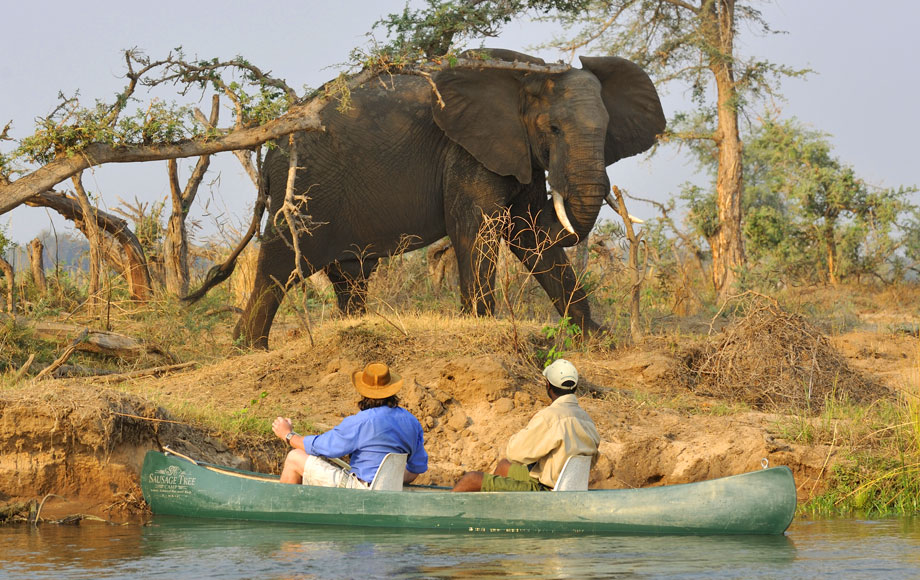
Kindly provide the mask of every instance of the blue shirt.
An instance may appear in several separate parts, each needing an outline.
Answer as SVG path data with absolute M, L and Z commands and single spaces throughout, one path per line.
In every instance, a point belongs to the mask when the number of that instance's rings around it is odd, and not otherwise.
M 349 454 L 352 472 L 360 479 L 366 482 L 372 481 L 386 453 L 409 453 L 406 469 L 413 473 L 424 473 L 428 466 L 428 456 L 424 448 L 422 427 L 416 417 L 401 407 L 392 408 L 385 406 L 365 410 L 344 419 L 338 426 L 323 434 L 303 437 L 304 450 L 311 455 L 327 457 L 341 457 Z

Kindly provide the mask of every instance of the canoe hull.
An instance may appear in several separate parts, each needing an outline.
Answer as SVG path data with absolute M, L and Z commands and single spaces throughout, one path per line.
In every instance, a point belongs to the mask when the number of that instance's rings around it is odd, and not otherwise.
M 570 492 L 516 492 L 452 493 L 443 489 L 413 488 L 409 491 L 370 491 L 283 484 L 244 472 L 231 473 L 195 464 L 175 456 L 152 451 L 145 456 L 141 484 L 144 496 L 154 514 L 332 525 L 349 525 L 491 532 L 642 534 L 782 534 L 791 522 L 796 506 L 796 489 L 790 469 L 779 467 L 697 483 L 637 489 Z

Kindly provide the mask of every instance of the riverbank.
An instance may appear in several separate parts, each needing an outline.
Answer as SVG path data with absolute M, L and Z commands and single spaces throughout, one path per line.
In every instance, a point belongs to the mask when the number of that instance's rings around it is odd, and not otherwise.
M 143 516 L 145 508 L 137 482 L 144 452 L 166 446 L 199 459 L 258 471 L 277 472 L 287 448 L 270 434 L 269 423 L 277 415 L 291 416 L 299 433 L 322 432 L 356 410 L 349 374 L 369 360 L 385 360 L 407 379 L 400 398 L 424 425 L 431 467 L 418 483 L 451 484 L 466 469 L 490 469 L 501 456 L 504 442 L 544 405 L 538 366 L 551 344 L 538 324 L 418 314 L 390 320 L 377 316 L 330 320 L 304 334 L 276 324 L 270 352 L 238 352 L 221 361 L 158 378 L 138 378 L 110 384 L 88 379 L 41 380 L 12 385 L 0 390 L 0 505 L 47 497 L 42 517 L 84 512 L 117 521 Z M 885 453 L 867 443 L 860 430 L 876 430 L 858 410 L 882 406 L 896 409 L 918 391 L 917 337 L 897 331 L 893 320 L 866 319 L 832 335 L 781 310 L 753 317 L 750 309 L 743 318 L 685 319 L 669 333 L 656 335 L 635 346 L 617 347 L 594 337 L 564 353 L 581 371 L 580 402 L 594 419 L 602 437 L 601 458 L 591 475 L 591 487 L 616 488 L 685 483 L 759 469 L 763 463 L 789 466 L 795 474 L 800 504 L 827 491 L 839 466 L 853 465 L 855 452 Z M 730 358 L 732 368 L 706 367 L 703 362 Z M 742 388 L 737 384 L 739 368 L 752 380 Z M 789 393 L 777 377 L 788 372 Z M 778 360 L 797 356 L 816 364 Z M 701 372 L 717 373 L 721 380 L 708 380 Z M 754 377 L 759 367 L 771 377 Z

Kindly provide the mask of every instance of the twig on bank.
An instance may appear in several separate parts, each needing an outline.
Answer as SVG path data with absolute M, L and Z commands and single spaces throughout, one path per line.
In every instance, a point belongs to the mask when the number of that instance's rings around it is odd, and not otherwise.
M 113 415 L 131 418 L 153 422 L 162 423 L 167 423 L 190 426 L 188 423 L 172 420 L 162 419 L 149 417 L 145 417 L 126 413 L 112 412 Z
M 30 367 L 35 358 L 35 353 L 31 353 L 26 361 L 15 374 L 13 378 L 13 382 L 17 382 L 23 377 Z
M 228 312 L 236 314 L 242 314 L 243 310 L 237 306 L 229 305 L 225 305 L 217 308 L 210 309 L 204 312 L 204 316 L 211 316 L 219 314 Z
M 89 329 L 84 329 L 81 333 L 65 350 L 60 357 L 44 369 L 36 376 L 36 380 L 40 380 L 49 375 L 56 369 L 64 364 L 74 353 L 79 345 L 85 340 L 89 333 Z
M 183 454 L 174 450 L 167 445 L 163 447 L 164 452 L 174 455 L 190 462 L 196 465 L 199 465 L 199 462 L 191 457 Z
M 183 363 L 154 367 L 124 373 L 104 375 L 95 377 L 88 377 L 87 380 L 94 382 L 103 382 L 101 383 L 116 382 L 122 380 L 147 376 L 166 374 L 178 370 L 184 369 L 198 364 L 195 360 Z
M 51 497 L 55 497 L 66 500 L 66 498 L 62 496 L 55 494 L 47 494 L 42 500 L 39 505 L 35 514 L 34 519 L 30 523 L 34 526 L 38 524 L 40 517 L 41 511 L 46 500 Z
M 408 338 L 408 333 L 405 328 L 397 324 L 391 320 L 377 309 L 375 309 L 374 314 L 378 315 L 404 335 L 404 336 Z M 393 309 L 398 319 L 399 316 L 395 309 Z

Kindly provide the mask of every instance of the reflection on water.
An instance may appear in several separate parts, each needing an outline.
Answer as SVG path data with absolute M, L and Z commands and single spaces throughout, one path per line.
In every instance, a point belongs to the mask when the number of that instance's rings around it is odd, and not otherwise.
M 385 529 L 338 528 L 158 517 L 147 526 L 112 526 L 88 523 L 78 526 L 42 526 L 37 529 L 21 526 L 0 528 L 0 578 L 375 578 L 453 578 L 517 576 L 529 578 L 634 578 L 657 577 L 682 578 L 872 578 L 912 578 L 920 575 L 920 524 L 910 519 L 871 521 L 846 520 L 796 521 L 785 536 L 693 537 L 657 536 L 557 536 L 439 533 Z

